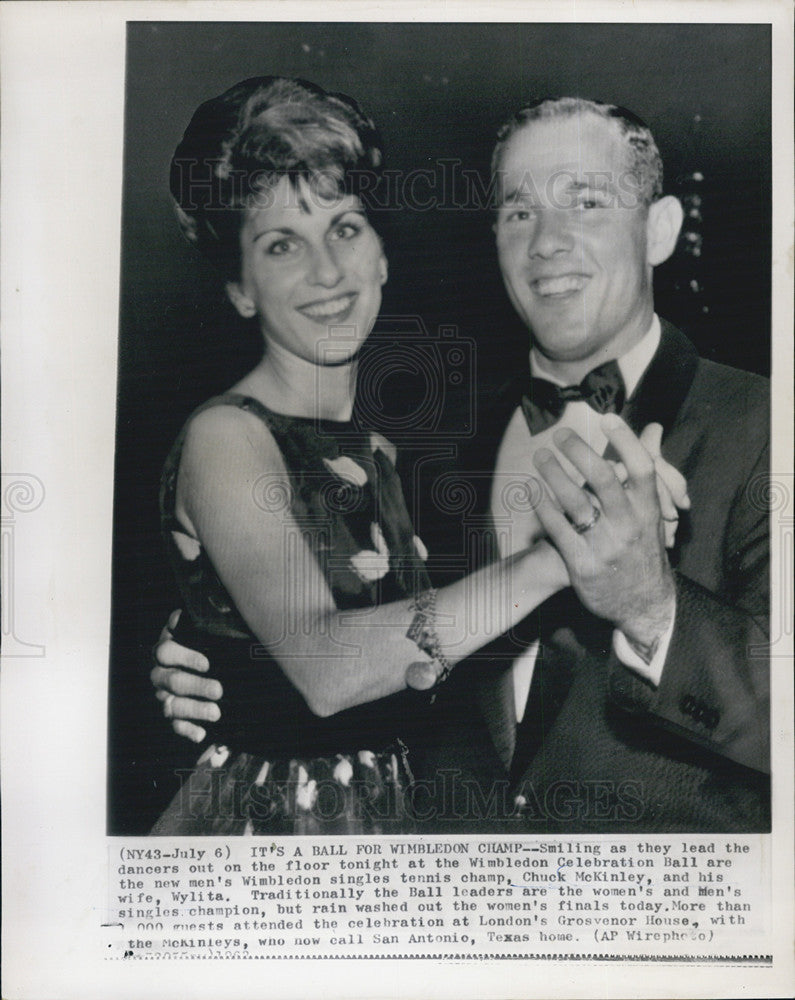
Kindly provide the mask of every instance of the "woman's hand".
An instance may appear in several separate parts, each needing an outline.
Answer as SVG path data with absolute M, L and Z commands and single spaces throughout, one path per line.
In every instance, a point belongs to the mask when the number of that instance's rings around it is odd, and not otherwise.
M 222 697 L 223 691 L 220 682 L 208 677 L 197 676 L 197 673 L 207 673 L 210 664 L 204 655 L 179 644 L 173 638 L 172 631 L 176 626 L 181 614 L 179 609 L 172 613 L 153 650 L 156 665 L 152 670 L 150 676 L 157 697 L 162 703 L 164 716 L 172 721 L 172 727 L 175 733 L 198 743 L 205 739 L 207 731 L 196 722 L 216 722 L 220 717 L 220 710 L 216 702 Z
M 690 501 L 687 489 L 687 482 L 680 472 L 661 456 L 661 444 L 663 429 L 659 423 L 649 423 L 639 435 L 640 442 L 653 459 L 655 468 L 657 492 L 664 527 L 666 548 L 673 548 L 679 520 L 679 510 L 686 510 L 690 508 Z M 622 484 L 626 483 L 628 475 L 623 462 L 611 462 L 616 476 Z

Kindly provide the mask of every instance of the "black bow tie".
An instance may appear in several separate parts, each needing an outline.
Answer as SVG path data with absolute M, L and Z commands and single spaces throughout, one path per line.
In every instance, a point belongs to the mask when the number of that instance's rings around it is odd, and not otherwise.
M 623 377 L 616 361 L 609 361 L 592 370 L 578 385 L 561 387 L 545 379 L 532 377 L 529 392 L 523 395 L 521 404 L 531 434 L 536 434 L 558 422 L 568 402 L 583 400 L 598 413 L 620 413 L 624 404 L 626 393 Z

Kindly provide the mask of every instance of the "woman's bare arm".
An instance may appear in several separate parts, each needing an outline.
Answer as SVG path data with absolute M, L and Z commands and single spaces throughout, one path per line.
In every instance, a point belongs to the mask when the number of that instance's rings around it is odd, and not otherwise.
M 196 416 L 188 432 L 182 456 L 177 497 L 177 515 L 196 533 L 243 618 L 305 698 L 311 710 L 322 717 L 405 689 L 407 667 L 416 660 L 428 659 L 406 635 L 415 614 L 408 599 L 357 611 L 339 611 L 317 561 L 288 509 L 273 511 L 256 502 L 263 475 L 274 485 L 289 490 L 289 477 L 273 436 L 259 419 L 234 407 L 213 407 Z M 552 547 L 543 542 L 533 549 L 479 571 L 438 592 L 436 628 L 445 657 L 454 665 L 523 618 L 539 604 L 569 582 L 562 561 Z

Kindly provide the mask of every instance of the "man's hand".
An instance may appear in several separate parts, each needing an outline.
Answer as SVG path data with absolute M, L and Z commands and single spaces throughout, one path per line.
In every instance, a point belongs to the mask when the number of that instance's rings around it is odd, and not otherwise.
M 538 451 L 533 461 L 548 488 L 536 511 L 546 531 L 566 562 L 573 586 L 583 604 L 594 614 L 613 623 L 648 662 L 673 619 L 675 607 L 675 585 L 666 553 L 665 522 L 662 518 L 654 459 L 621 419 L 610 414 L 603 419 L 602 428 L 621 459 L 619 467 L 598 455 L 574 431 L 562 430 L 554 434 L 555 444 L 585 479 L 586 486 L 580 487 L 567 474 L 553 454 L 545 448 Z
M 156 697 L 162 702 L 164 717 L 171 719 L 174 732 L 198 743 L 205 739 L 206 731 L 197 722 L 216 722 L 220 717 L 220 709 L 216 703 L 223 695 L 222 685 L 212 678 L 199 676 L 194 672 L 205 673 L 209 670 L 209 663 L 204 655 L 177 643 L 173 638 L 171 630 L 175 628 L 180 616 L 178 609 L 170 616 L 168 624 L 163 630 L 153 652 L 157 664 L 151 672 L 150 678 L 156 692 Z

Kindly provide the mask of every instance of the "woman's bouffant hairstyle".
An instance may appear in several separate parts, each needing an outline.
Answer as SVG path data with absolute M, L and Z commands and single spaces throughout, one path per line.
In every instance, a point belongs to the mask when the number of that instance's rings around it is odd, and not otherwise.
M 238 276 L 240 259 L 239 234 L 245 208 L 264 203 L 269 191 L 285 176 L 295 184 L 302 178 L 325 197 L 362 193 L 374 188 L 380 175 L 382 155 L 379 133 L 354 100 L 342 94 L 328 93 L 308 81 L 276 77 L 257 77 L 243 81 L 198 107 L 172 159 L 169 184 L 184 234 L 231 279 Z

